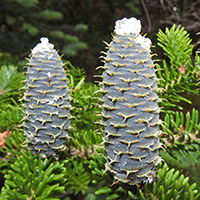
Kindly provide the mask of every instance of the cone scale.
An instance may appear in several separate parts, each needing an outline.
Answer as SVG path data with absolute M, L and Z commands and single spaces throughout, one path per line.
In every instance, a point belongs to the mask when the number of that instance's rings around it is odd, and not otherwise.
M 150 50 L 151 41 L 147 38 L 143 37 L 139 34 L 141 27 L 140 21 L 134 18 L 127 19 L 125 18 L 116 22 L 115 31 L 112 42 L 108 46 L 108 50 L 104 59 L 102 89 L 103 110 L 102 111 L 104 131 L 103 139 L 105 150 L 105 156 L 107 161 L 106 166 L 106 170 L 109 170 L 113 175 L 116 183 L 119 183 L 127 185 L 137 185 L 146 182 L 153 182 L 155 175 L 155 166 L 159 163 L 160 159 L 158 150 L 160 146 L 160 142 L 158 137 L 159 133 L 159 129 L 158 125 L 159 121 L 159 113 L 157 90 L 157 86 L 155 80 L 155 72 L 153 63 L 151 59 Z
M 31 57 L 28 66 L 26 77 L 25 91 L 23 99 L 25 108 L 24 113 L 24 125 L 25 129 L 24 134 L 26 138 L 29 149 L 35 154 L 42 154 L 43 159 L 49 156 L 56 157 L 58 153 L 66 148 L 66 140 L 68 136 L 67 130 L 68 131 L 70 124 L 69 117 L 70 119 L 70 106 L 69 101 L 70 97 L 68 93 L 68 89 L 65 72 L 63 68 L 63 64 L 60 57 L 57 52 L 53 48 L 53 44 L 49 43 L 47 38 L 41 38 L 41 43 L 37 44 L 33 49 L 31 53 Z

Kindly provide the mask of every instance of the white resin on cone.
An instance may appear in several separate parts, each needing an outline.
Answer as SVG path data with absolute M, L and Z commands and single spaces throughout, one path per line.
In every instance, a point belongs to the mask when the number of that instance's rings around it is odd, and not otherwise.
M 136 19 L 137 18 L 132 17 L 128 19 L 126 18 L 124 18 L 115 22 L 115 29 L 114 31 L 116 35 L 127 35 L 134 34 L 138 35 L 135 40 L 135 42 L 139 44 L 144 48 L 148 50 L 150 50 L 151 42 L 152 41 L 148 38 L 146 38 L 139 34 L 141 30 L 141 21 Z
M 41 43 L 39 43 L 33 48 L 31 52 L 33 53 L 31 54 L 34 54 L 39 52 L 43 53 L 41 52 L 52 51 L 54 47 L 54 45 L 50 43 L 49 44 L 49 39 L 45 37 L 41 37 L 43 38 L 40 38 Z
M 127 34 L 125 35 L 132 34 L 139 34 L 141 30 L 141 24 L 140 20 L 135 19 L 137 18 L 132 17 L 128 19 L 126 18 L 121 19 L 123 20 L 117 20 L 115 24 L 115 30 L 114 30 L 117 35 L 122 35 Z

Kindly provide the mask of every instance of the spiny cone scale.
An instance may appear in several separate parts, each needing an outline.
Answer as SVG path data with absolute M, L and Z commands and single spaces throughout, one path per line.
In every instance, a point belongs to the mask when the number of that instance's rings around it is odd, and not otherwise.
M 104 129 L 103 139 L 105 148 L 105 155 L 107 160 L 106 167 L 114 176 L 115 182 L 124 185 L 131 186 L 153 181 L 155 176 L 155 166 L 161 161 L 158 150 L 160 147 L 160 142 L 158 137 L 159 133 L 159 108 L 157 103 L 158 99 L 156 92 L 157 87 L 154 67 L 150 54 L 150 48 L 151 42 L 148 38 L 142 37 L 139 33 L 141 28 L 140 21 L 134 18 L 127 19 L 125 18 L 116 22 L 115 31 L 115 36 L 113 36 L 113 40 L 108 46 L 108 50 L 104 62 L 104 67 L 102 86 L 102 90 L 103 108 L 102 112 Z
M 24 134 L 26 138 L 29 149 L 35 154 L 41 154 L 43 158 L 50 156 L 56 157 L 58 153 L 66 148 L 66 139 L 69 137 L 67 132 L 70 126 L 70 102 L 69 104 L 70 97 L 68 93 L 68 89 L 65 72 L 63 68 L 63 64 L 60 57 L 57 52 L 53 48 L 53 44 L 49 43 L 47 38 L 41 38 L 41 43 L 37 44 L 32 51 L 26 75 L 25 93 L 23 98 L 25 102 L 24 104 L 25 108 L 24 113 L 24 123 L 25 129 Z

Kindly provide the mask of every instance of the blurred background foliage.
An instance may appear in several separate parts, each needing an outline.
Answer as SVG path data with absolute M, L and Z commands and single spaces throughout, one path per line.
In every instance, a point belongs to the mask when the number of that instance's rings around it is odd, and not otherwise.
M 73 65 L 82 68 L 86 71 L 86 76 L 88 81 L 93 81 L 94 68 L 100 64 L 99 57 L 101 51 L 104 47 L 103 40 L 110 41 L 110 35 L 113 31 L 115 21 L 124 17 L 128 18 L 134 16 L 142 21 L 142 33 L 144 34 L 148 32 L 148 36 L 153 40 L 153 44 L 155 44 L 157 31 L 166 27 L 170 27 L 174 24 L 184 26 L 186 30 L 190 33 L 194 45 L 194 49 L 197 49 L 198 43 L 198 38 L 195 34 L 200 31 L 199 21 L 200 19 L 200 0 L 194 0 L 126 0 L 122 1 L 118 0 L 104 0 L 100 1 L 92 0 L 51 0 L 47 1 L 35 0 L 0 0 L 0 62 L 3 62 L 5 55 L 11 54 L 11 60 L 15 59 L 17 61 L 16 57 L 23 60 L 23 58 L 28 56 L 30 52 L 30 47 L 34 47 L 39 41 L 40 37 L 48 37 L 55 47 L 60 50 L 60 53 L 65 55 L 66 59 L 70 59 Z M 158 53 L 160 49 L 154 49 Z M 160 51 L 160 56 L 163 56 Z

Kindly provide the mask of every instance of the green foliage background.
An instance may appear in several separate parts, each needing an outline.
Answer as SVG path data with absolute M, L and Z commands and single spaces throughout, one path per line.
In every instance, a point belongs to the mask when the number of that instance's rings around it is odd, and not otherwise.
M 102 1 L 86 0 L 58 0 L 45 1 L 39 0 L 0 0 L 0 52 L 3 52 L 3 56 L 5 57 L 5 53 L 10 53 L 23 59 L 23 58 L 28 56 L 30 52 L 30 48 L 33 48 L 38 42 L 41 37 L 48 37 L 51 42 L 59 49 L 60 54 L 64 54 L 65 59 L 70 59 L 75 65 L 85 69 L 87 75 L 87 80 L 93 80 L 94 68 L 100 64 L 98 59 L 99 53 L 104 47 L 102 40 L 110 40 L 110 34 L 113 29 L 115 19 L 116 21 L 117 10 L 128 11 L 130 16 L 134 13 L 134 17 L 140 13 L 138 6 L 139 2 L 138 0 L 126 0 L 124 3 L 117 0 Z
M 7 1 L 1 1 L 0 12 L 2 13 L 2 17 L 0 19 L 1 28 L 0 41 L 1 50 L 5 52 L 9 52 L 28 55 L 29 54 L 30 46 L 33 46 L 40 37 L 45 36 L 50 38 L 55 45 L 59 47 L 68 57 L 76 55 L 79 50 L 87 49 L 87 44 L 84 42 L 79 40 L 79 35 L 84 33 L 88 27 L 86 24 L 80 23 L 72 23 L 66 24 L 65 21 L 69 14 L 66 9 L 66 1 L 49 1 L 29 0 L 31 1 L 23 0 L 9 0 Z

